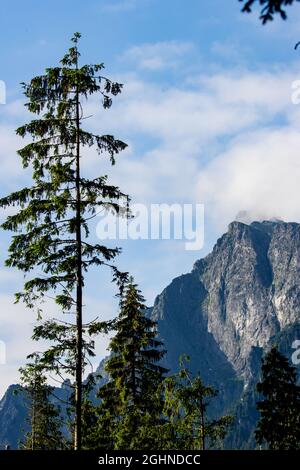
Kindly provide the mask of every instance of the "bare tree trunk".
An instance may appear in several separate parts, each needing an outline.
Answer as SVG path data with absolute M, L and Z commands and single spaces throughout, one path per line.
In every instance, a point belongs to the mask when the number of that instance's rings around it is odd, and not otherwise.
M 75 422 L 74 447 L 75 450 L 80 450 L 82 437 L 81 435 L 82 407 L 82 326 L 82 286 L 83 282 L 82 277 L 82 254 L 81 231 L 81 204 L 80 181 L 80 137 L 79 133 L 80 129 L 80 114 L 79 93 L 77 87 L 76 94 L 76 233 L 77 255 L 77 277 L 76 300 L 76 324 L 77 328 L 76 347 L 76 373 L 75 396 L 76 415 Z M 77 59 L 76 69 L 78 69 L 78 57 Z
M 201 450 L 205 451 L 205 422 L 204 409 L 203 404 L 201 399 L 200 411 L 201 413 L 201 444 L 202 448 Z
M 31 450 L 35 450 L 35 440 L 36 422 L 36 392 L 35 388 L 34 388 L 32 400 L 32 410 L 31 429 Z M 36 387 L 36 384 L 34 384 L 34 387 Z

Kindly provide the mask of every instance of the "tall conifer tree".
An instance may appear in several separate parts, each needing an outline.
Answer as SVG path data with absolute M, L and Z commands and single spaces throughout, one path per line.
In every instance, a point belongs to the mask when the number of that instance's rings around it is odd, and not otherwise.
M 23 292 L 17 294 L 17 301 L 22 299 L 29 308 L 37 307 L 49 291 L 54 291 L 55 301 L 63 311 L 75 312 L 76 337 L 73 369 L 75 373 L 75 429 L 74 448 L 81 449 L 81 421 L 83 362 L 83 299 L 84 273 L 93 265 L 99 266 L 108 265 L 113 269 L 114 279 L 121 283 L 126 277 L 111 263 L 120 250 L 93 243 L 89 237 L 89 220 L 97 215 L 99 209 L 110 208 L 120 213 L 127 208 L 127 198 L 118 188 L 108 183 L 107 175 L 89 179 L 83 176 L 81 161 L 84 156 L 84 149 L 94 146 L 99 154 L 107 154 L 114 165 L 116 154 L 125 149 L 126 144 L 110 135 L 96 135 L 83 128 L 84 118 L 84 103 L 91 94 L 100 94 L 104 109 L 112 105 L 112 97 L 121 93 L 122 85 L 102 76 L 103 64 L 81 65 L 78 43 L 81 34 L 75 33 L 72 39 L 72 45 L 57 67 L 47 68 L 43 75 L 35 77 L 27 84 L 22 84 L 27 101 L 26 108 L 39 117 L 17 129 L 17 134 L 22 137 L 31 136 L 32 141 L 19 151 L 24 168 L 30 166 L 32 170 L 33 185 L 19 190 L 0 200 L 0 207 L 18 206 L 19 210 L 8 217 L 2 227 L 15 233 L 9 251 L 8 266 L 16 267 L 26 273 L 32 272 L 33 276 L 26 281 Z M 49 336 L 49 323 L 45 334 Z M 43 338 L 43 330 L 38 333 Z
M 115 334 L 110 343 L 109 349 L 111 354 L 105 365 L 105 369 L 109 377 L 109 381 L 99 389 L 99 396 L 101 403 L 97 410 L 98 418 L 98 425 L 92 433 L 90 441 L 92 446 L 116 449 L 150 449 L 155 447 L 155 428 L 161 424 L 161 420 L 163 401 L 160 393 L 162 381 L 167 370 L 160 363 L 165 353 L 162 342 L 157 339 L 157 325 L 145 315 L 146 309 L 143 297 L 135 284 L 131 281 L 126 287 L 121 299 L 119 316 L 112 324 Z
M 52 392 L 53 388 L 47 384 L 47 380 L 40 362 L 40 358 L 38 354 L 34 353 L 29 357 L 33 360 L 24 367 L 20 369 L 21 377 L 21 382 L 27 398 L 29 406 L 29 411 L 28 422 L 30 429 L 21 443 L 21 449 L 28 450 L 56 450 L 66 448 L 66 442 L 62 432 L 62 427 L 63 423 L 60 414 L 60 408 L 51 401 Z
M 233 417 L 228 415 L 217 418 L 211 418 L 209 411 L 209 406 L 213 398 L 218 395 L 218 391 L 211 386 L 204 384 L 200 374 L 193 376 L 186 366 L 185 361 L 190 359 L 188 357 L 180 358 L 180 370 L 176 374 L 166 378 L 164 385 L 165 392 L 164 409 L 166 420 L 161 432 L 165 449 L 190 450 L 204 450 L 213 447 L 221 442 L 226 435 L 229 428 L 233 421 Z
M 290 365 L 287 358 L 280 353 L 276 347 L 273 347 L 263 360 L 262 365 L 262 377 L 261 382 L 257 384 L 257 391 L 262 395 L 262 399 L 257 404 L 260 415 L 256 431 L 256 439 L 259 445 L 267 444 L 271 450 L 291 450 L 300 449 L 300 388 L 297 384 L 296 368 Z

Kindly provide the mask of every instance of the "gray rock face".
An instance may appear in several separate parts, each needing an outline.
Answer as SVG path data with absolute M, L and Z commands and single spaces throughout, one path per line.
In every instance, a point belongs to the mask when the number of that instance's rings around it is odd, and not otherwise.
M 28 430 L 28 426 L 26 422 L 27 410 L 27 405 L 25 396 L 21 388 L 17 385 L 11 385 L 7 390 L 0 403 L 0 450 L 5 448 L 5 445 L 9 445 L 13 448 L 17 448 L 20 441 L 23 437 L 25 432 Z
M 171 355 L 168 359 L 172 368 L 175 366 L 173 357 L 180 351 L 189 350 L 191 355 L 197 355 L 204 369 L 203 359 L 207 357 L 207 365 L 211 362 L 220 369 L 226 363 L 243 382 L 246 387 L 253 374 L 249 360 L 253 347 L 266 348 L 272 338 L 287 326 L 300 321 L 300 225 L 295 223 L 273 222 L 266 221 L 249 225 L 238 222 L 231 223 L 228 232 L 218 240 L 211 254 L 195 263 L 192 273 L 175 279 L 156 300 L 152 314 L 159 322 L 159 327 L 166 342 L 166 346 Z M 207 370 L 201 370 L 203 374 L 211 378 Z
M 255 386 L 258 380 L 263 352 L 275 343 L 290 359 L 293 353 L 292 344 L 295 339 L 300 339 L 300 225 L 295 223 L 286 223 L 279 221 L 253 222 L 249 225 L 239 222 L 231 223 L 227 232 L 217 242 L 211 254 L 196 262 L 191 273 L 178 277 L 157 297 L 151 316 L 158 321 L 160 334 L 164 341 L 167 351 L 167 365 L 172 371 L 178 367 L 178 357 L 186 352 L 191 358 L 190 366 L 193 371 L 200 371 L 205 381 L 217 387 L 220 391 L 220 397 L 214 411 L 234 413 L 237 418 L 235 427 L 226 444 L 228 448 L 254 448 L 253 432 L 257 418 Z

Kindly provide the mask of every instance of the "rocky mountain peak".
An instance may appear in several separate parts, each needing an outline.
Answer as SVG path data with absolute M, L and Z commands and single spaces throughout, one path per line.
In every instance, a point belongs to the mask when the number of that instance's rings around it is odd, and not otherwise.
M 230 224 L 227 232 L 217 242 L 211 254 L 195 263 L 192 274 L 177 278 L 158 298 L 152 311 L 155 317 L 170 321 L 169 329 L 176 323 L 176 313 L 169 303 L 179 305 L 179 300 L 184 306 L 183 311 L 187 311 L 182 295 L 191 304 L 191 298 L 195 297 L 195 303 L 189 307 L 189 312 L 183 315 L 193 318 L 194 337 L 198 333 L 198 342 L 202 341 L 203 332 L 199 325 L 204 325 L 232 367 L 246 382 L 249 375 L 249 358 L 252 348 L 257 347 L 265 348 L 272 337 L 280 332 L 282 328 L 299 320 L 300 282 L 300 224 L 272 220 L 259 222 L 246 223 L 235 221 Z

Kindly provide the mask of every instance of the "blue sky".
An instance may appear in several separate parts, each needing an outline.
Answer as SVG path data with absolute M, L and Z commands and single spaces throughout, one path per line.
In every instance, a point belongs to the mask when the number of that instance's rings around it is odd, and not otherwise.
M 2 0 L 0 6 L 1 28 L 0 32 L 1 48 L 0 80 L 4 80 L 7 87 L 7 105 L 0 105 L 0 122 L 1 194 L 5 194 L 29 182 L 29 174 L 24 174 L 15 152 L 23 143 L 14 135 L 14 129 L 29 118 L 24 114 L 20 83 L 43 71 L 45 67 L 55 65 L 69 45 L 69 39 L 76 30 L 82 33 L 82 62 L 105 62 L 107 74 L 124 83 L 124 93 L 115 100 L 112 110 L 103 112 L 93 99 L 89 106 L 94 117 L 90 125 L 100 133 L 111 132 L 130 145 L 113 170 L 91 153 L 87 155 L 85 171 L 90 175 L 110 172 L 112 179 L 138 203 L 203 203 L 205 207 L 205 244 L 201 251 L 185 251 L 183 241 L 129 241 L 122 243 L 123 251 L 119 261 L 120 267 L 132 273 L 144 292 L 149 306 L 155 297 L 174 277 L 190 270 L 194 261 L 205 255 L 240 210 L 248 210 L 251 218 L 279 217 L 285 220 L 300 221 L 299 198 L 299 179 L 300 119 L 299 108 L 291 102 L 292 82 L 300 78 L 300 57 L 292 48 L 299 39 L 300 5 L 290 8 L 288 22 L 277 20 L 263 28 L 259 22 L 257 11 L 250 15 L 241 15 L 238 0 L 88 0 L 84 2 L 66 0 L 46 2 Z M 36 347 L 29 339 L 35 318 L 33 313 L 13 304 L 13 292 L 21 288 L 22 275 L 8 270 L 3 266 L 9 238 L 3 232 L 0 236 L 1 257 L 0 278 L 0 339 L 7 345 L 7 364 L 0 366 L 1 380 L 0 393 L 18 377 L 17 367 L 24 362 L 24 356 Z M 108 273 L 93 273 L 89 277 L 86 293 L 87 319 L 98 315 L 107 319 L 117 312 Z M 106 341 L 102 339 L 98 346 L 99 355 L 105 354 Z M 55 311 L 49 306 L 49 315 Z

